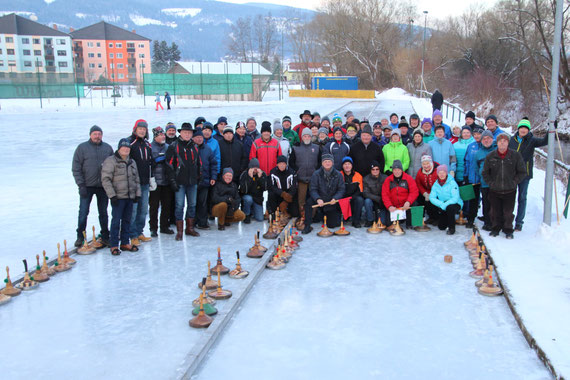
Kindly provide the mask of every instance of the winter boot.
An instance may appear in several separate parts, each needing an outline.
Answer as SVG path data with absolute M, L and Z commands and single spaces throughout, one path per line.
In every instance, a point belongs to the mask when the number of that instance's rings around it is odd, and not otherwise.
M 166 227 L 161 227 L 160 229 L 160 233 L 165 234 L 170 234 L 168 235 L 174 234 L 174 230 L 173 232 L 170 228 Z
M 180 220 L 181 221 L 176 221 L 176 225 L 177 231 L 175 239 L 177 241 L 181 241 L 183 236 L 184 225 L 184 221 Z
M 148 242 L 152 240 L 152 238 L 151 237 L 147 237 L 143 234 L 142 234 L 138 236 L 138 239 L 142 242 Z
M 200 236 L 199 233 L 194 230 L 194 218 L 187 218 L 186 221 L 186 227 L 185 234 L 191 236 L 197 237 Z
M 150 234 L 151 237 L 158 237 L 158 235 L 157 230 L 150 230 L 151 233 Z
M 74 246 L 78 248 L 82 246 L 84 241 L 83 237 L 81 236 L 82 237 L 78 237 L 74 244 Z

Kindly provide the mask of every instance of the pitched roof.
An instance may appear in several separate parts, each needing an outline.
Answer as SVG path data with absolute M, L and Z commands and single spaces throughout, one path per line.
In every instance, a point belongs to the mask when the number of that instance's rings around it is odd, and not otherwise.
M 77 30 L 70 33 L 74 39 L 82 39 L 105 40 L 143 40 L 150 41 L 150 39 L 108 23 L 103 21 Z
M 255 75 L 268 76 L 272 75 L 271 72 L 266 69 L 258 63 L 252 63 L 214 62 L 188 62 L 178 61 L 175 63 L 179 65 L 190 74 L 200 73 L 200 69 L 205 74 L 251 74 Z
M 0 17 L 0 33 L 5 34 L 10 34 L 32 36 L 64 36 L 69 37 L 69 34 L 56 30 L 44 25 L 15 14 L 15 12 L 7 15 Z

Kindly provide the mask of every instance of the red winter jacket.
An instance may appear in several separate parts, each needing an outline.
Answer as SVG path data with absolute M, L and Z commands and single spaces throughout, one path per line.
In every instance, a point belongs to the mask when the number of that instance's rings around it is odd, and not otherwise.
M 416 175 L 416 183 L 418 187 L 419 191 L 422 195 L 427 192 L 430 195 L 432 187 L 438 179 L 436 170 L 436 166 L 434 163 L 434 168 L 430 174 L 425 174 L 421 168 Z
M 406 173 L 403 173 L 401 178 L 398 181 L 393 174 L 386 179 L 382 187 L 382 200 L 387 209 L 392 206 L 399 208 L 403 207 L 406 201 L 410 203 L 410 205 L 415 201 L 418 196 L 418 188 L 413 178 Z
M 277 166 L 277 157 L 283 154 L 279 143 L 276 139 L 272 138 L 267 143 L 262 140 L 262 138 L 257 138 L 254 142 L 251 147 L 249 158 L 249 160 L 256 158 L 258 159 L 260 164 L 260 168 L 268 175 L 273 168 Z
M 308 125 L 306 125 L 301 122 L 292 129 L 299 135 L 299 139 L 302 135 L 302 131 L 306 128 L 310 128 L 310 126 Z

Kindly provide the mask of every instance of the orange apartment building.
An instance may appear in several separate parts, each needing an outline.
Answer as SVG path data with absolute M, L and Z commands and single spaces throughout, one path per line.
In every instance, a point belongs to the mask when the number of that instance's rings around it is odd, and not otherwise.
M 149 74 L 151 70 L 150 39 L 136 34 L 134 30 L 132 32 L 102 21 L 93 25 L 80 29 L 71 31 L 75 59 L 76 73 L 78 80 L 87 83 L 91 83 L 102 77 L 118 83 L 136 83 L 142 76 L 143 72 Z

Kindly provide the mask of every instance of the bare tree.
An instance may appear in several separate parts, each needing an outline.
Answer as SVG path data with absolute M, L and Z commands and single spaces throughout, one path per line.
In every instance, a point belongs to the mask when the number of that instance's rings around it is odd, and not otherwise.
M 318 32 L 314 23 L 302 23 L 295 23 L 290 32 L 290 39 L 294 54 L 295 61 L 300 64 L 303 75 L 303 83 L 306 89 L 311 87 L 311 71 L 314 67 L 314 63 L 317 63 L 322 57 L 322 50 L 318 38 Z
M 254 17 L 240 18 L 232 25 L 228 43 L 229 54 L 235 58 L 245 62 L 252 60 L 267 63 L 273 57 L 276 46 L 276 38 L 275 40 L 276 31 L 275 22 L 270 12 L 266 16 L 258 15 Z
M 252 57 L 253 44 L 252 40 L 251 17 L 243 18 L 240 17 L 231 27 L 228 46 L 230 55 L 243 62 L 248 62 Z

